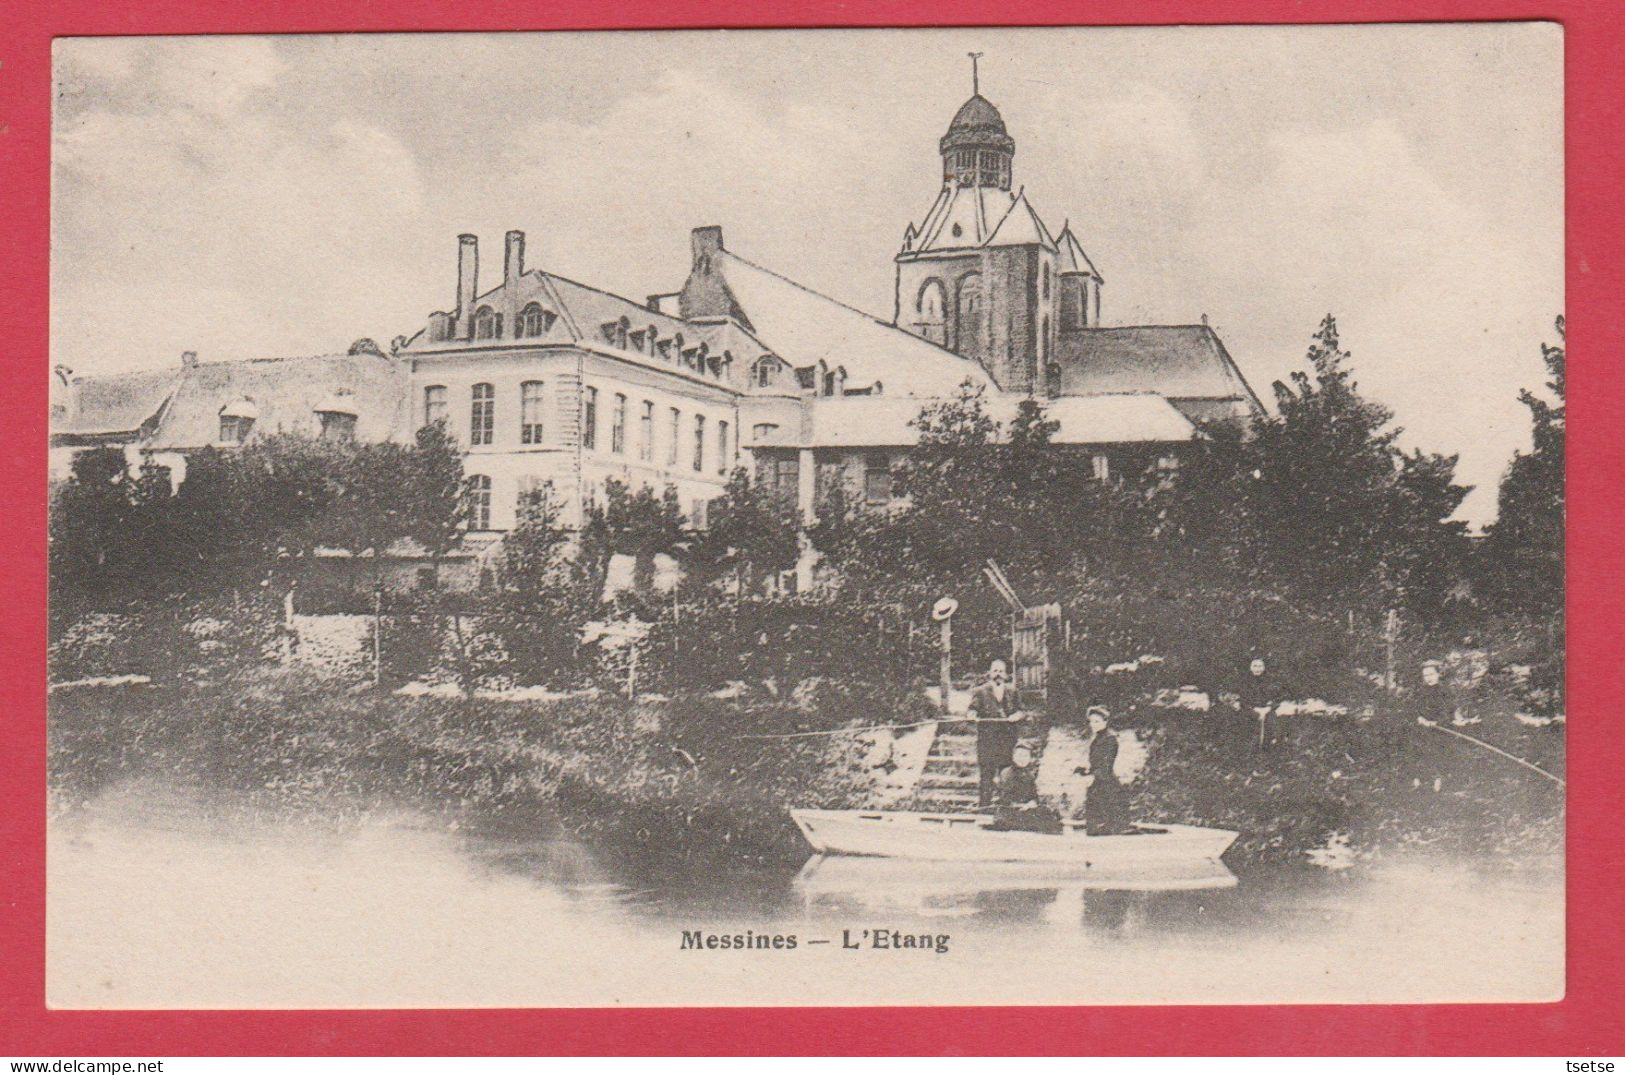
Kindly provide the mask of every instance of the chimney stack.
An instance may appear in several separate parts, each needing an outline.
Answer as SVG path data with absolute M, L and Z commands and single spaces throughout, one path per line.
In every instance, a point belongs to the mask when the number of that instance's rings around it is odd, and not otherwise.
M 184 351 L 181 357 L 181 364 L 183 368 L 194 368 L 197 364 L 197 352 L 193 351 Z
M 524 272 L 524 256 L 525 236 L 523 231 L 511 230 L 506 233 L 505 252 L 505 266 L 504 283 L 509 290 L 513 289 L 519 278 Z
M 723 250 L 723 234 L 721 226 L 708 226 L 692 229 L 691 234 L 691 250 L 693 266 L 696 270 L 709 270 L 710 256 Z M 702 258 L 706 260 L 702 266 Z
M 477 238 L 474 234 L 459 235 L 458 286 L 456 315 L 458 327 L 464 338 L 472 338 L 474 304 L 477 294 L 478 254 Z

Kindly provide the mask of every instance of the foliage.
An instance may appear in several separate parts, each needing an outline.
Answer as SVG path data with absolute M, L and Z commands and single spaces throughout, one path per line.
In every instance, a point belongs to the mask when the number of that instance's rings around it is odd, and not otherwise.
M 1497 606 L 1543 616 L 1561 616 L 1564 585 L 1565 468 L 1564 461 L 1566 434 L 1565 321 L 1560 317 L 1556 320 L 1557 345 L 1541 344 L 1549 400 L 1526 389 L 1518 397 L 1531 413 L 1532 443 L 1530 451 L 1516 453 L 1500 484 L 1497 521 L 1489 530 L 1484 559 L 1486 587 Z
M 1275 385 L 1277 413 L 1256 416 L 1245 431 L 1209 427 L 1168 497 L 1167 522 L 1183 539 L 1212 549 L 1214 561 L 1228 564 L 1255 586 L 1279 588 L 1300 600 L 1332 608 L 1377 609 L 1400 606 L 1424 612 L 1436 611 L 1461 579 L 1467 553 L 1466 524 L 1450 519 L 1469 489 L 1454 483 L 1455 457 L 1400 450 L 1391 410 L 1361 395 L 1333 316 L 1325 317 L 1306 355 L 1311 368 Z
M 752 482 L 748 472 L 741 467 L 733 472 L 722 496 L 710 503 L 706 529 L 696 534 L 688 548 L 685 565 L 702 580 L 718 580 L 731 575 L 735 595 L 755 593 L 762 579 L 795 567 L 800 550 L 795 509 L 767 489 Z

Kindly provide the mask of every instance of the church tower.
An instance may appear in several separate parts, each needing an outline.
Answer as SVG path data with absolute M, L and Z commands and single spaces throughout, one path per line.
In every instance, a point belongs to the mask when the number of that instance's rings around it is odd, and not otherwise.
M 1058 243 L 1018 188 L 1012 194 L 1013 162 L 1016 147 L 997 108 L 979 92 L 979 77 L 973 52 L 973 94 L 958 110 L 939 144 L 944 185 L 920 225 L 909 224 L 896 259 L 895 325 L 981 363 L 1003 391 L 1051 395 L 1057 380 L 1050 359 L 1064 317 L 1068 328 L 1098 324 L 1099 278 L 1068 228 Z

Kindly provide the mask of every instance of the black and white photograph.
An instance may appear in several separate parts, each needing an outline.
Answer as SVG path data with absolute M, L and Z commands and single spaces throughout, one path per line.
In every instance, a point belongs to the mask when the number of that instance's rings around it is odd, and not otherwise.
M 1484 1003 L 1557 1001 L 1565 995 L 1564 225 L 1563 28 L 1550 22 L 1311 26 L 366 34 L 58 38 L 52 68 L 46 1001 L 57 1009 Z

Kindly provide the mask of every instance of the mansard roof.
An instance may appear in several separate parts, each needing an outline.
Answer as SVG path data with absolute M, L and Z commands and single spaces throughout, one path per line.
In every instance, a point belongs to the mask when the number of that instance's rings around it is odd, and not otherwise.
M 215 444 L 219 440 L 221 412 L 257 413 L 253 433 L 262 437 L 282 433 L 315 437 L 321 433 L 320 410 L 332 410 L 341 399 L 344 413 L 355 413 L 357 440 L 386 441 L 405 435 L 408 423 L 409 377 L 406 364 L 381 355 L 365 353 L 201 363 L 183 370 L 173 397 L 148 445 L 155 449 L 193 449 Z
M 1151 392 L 1172 399 L 1236 399 L 1261 412 L 1262 406 L 1214 331 L 1205 325 L 1074 329 L 1060 333 L 1052 357 L 1061 372 L 1060 395 L 1081 396 L 1109 393 Z
M 733 303 L 743 314 L 753 336 L 793 366 L 804 369 L 824 360 L 830 368 L 845 367 L 850 389 L 882 384 L 884 395 L 922 396 L 948 394 L 968 378 L 978 384 L 991 384 L 981 365 L 799 284 L 723 249 L 717 251 L 715 262 Z

